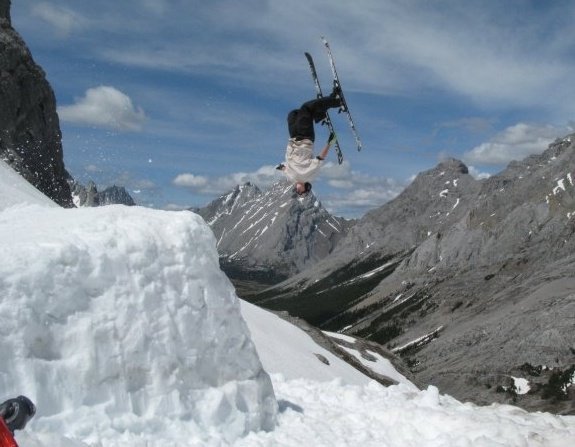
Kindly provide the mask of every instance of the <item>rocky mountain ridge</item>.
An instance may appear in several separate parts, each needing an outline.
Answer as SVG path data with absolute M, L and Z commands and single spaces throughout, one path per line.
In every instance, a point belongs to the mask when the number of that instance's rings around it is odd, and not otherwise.
M 554 400 L 543 399 L 549 388 L 547 381 L 575 365 L 575 337 L 571 330 L 575 313 L 575 236 L 575 134 L 555 141 L 541 154 L 511 164 L 501 173 L 483 181 L 470 176 L 464 164 L 456 160 L 448 160 L 421 174 L 395 199 L 358 220 L 324 259 L 277 285 L 243 297 L 270 309 L 287 311 L 320 328 L 362 337 L 382 343 L 402 354 L 422 383 L 431 383 L 455 397 L 482 403 L 514 401 L 527 408 L 564 412 L 575 412 L 573 404 L 564 394 Z M 529 376 L 531 392 L 520 396 L 513 392 L 514 377 L 523 377 L 539 370 L 539 376 Z
M 10 0 L 0 0 L 0 105 L 0 157 L 37 188 L 57 203 L 67 207 L 73 206 L 70 189 L 65 179 L 69 176 L 64 165 L 60 130 L 55 97 L 43 71 L 34 61 L 30 52 L 25 43 L 12 26 L 10 16 Z
M 197 211 L 211 227 L 218 241 L 218 248 L 223 268 L 231 278 L 248 280 L 253 279 L 268 283 L 273 283 L 291 276 L 328 255 L 345 235 L 352 222 L 344 219 L 331 216 L 312 193 L 305 197 L 297 197 L 290 183 L 280 181 L 264 192 L 250 183 L 238 187 Z
M 76 181 L 70 180 L 70 184 L 74 204 L 78 207 L 87 207 L 102 206 L 114 204 L 121 204 L 129 206 L 137 205 L 134 200 L 124 187 L 120 187 L 115 185 L 106 188 L 99 192 L 96 185 L 93 181 L 89 181 L 85 186 Z

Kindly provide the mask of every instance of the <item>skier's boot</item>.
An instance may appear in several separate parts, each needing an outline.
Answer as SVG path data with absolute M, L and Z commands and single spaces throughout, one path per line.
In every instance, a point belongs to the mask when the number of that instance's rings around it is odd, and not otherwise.
M 334 84 L 332 92 L 329 97 L 336 98 L 340 101 L 340 106 L 339 112 L 346 111 L 345 103 L 343 100 L 343 95 L 342 90 L 340 86 L 337 82 L 334 82 Z

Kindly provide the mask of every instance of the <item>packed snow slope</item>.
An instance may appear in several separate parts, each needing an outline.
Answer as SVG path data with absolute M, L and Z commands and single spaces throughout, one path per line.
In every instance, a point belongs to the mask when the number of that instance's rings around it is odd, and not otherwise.
M 243 303 L 241 310 L 249 325 L 249 331 L 240 314 L 240 303 L 218 264 L 216 241 L 206 224 L 192 213 L 160 211 L 122 206 L 65 210 L 35 194 L 0 161 L 0 393 L 1 398 L 27 393 L 38 405 L 38 415 L 17 438 L 22 447 L 117 446 L 419 446 L 571 446 L 575 444 L 575 418 L 529 413 L 511 406 L 495 405 L 482 408 L 440 395 L 434 386 L 422 392 L 406 381 L 387 388 L 365 378 L 324 351 L 300 331 L 274 315 Z M 320 353 L 328 363 L 317 360 Z
M 96 209 L 67 209 L 38 205 L 10 205 L 2 211 L 0 222 L 0 359 L 0 388 L 3 393 L 32 395 L 47 425 L 64 433 L 78 434 L 78 426 L 73 423 L 79 413 L 100 415 L 100 423 L 89 428 L 81 424 L 81 434 L 93 440 L 95 431 L 110 430 L 121 420 L 122 430 L 145 423 L 161 428 L 167 419 L 185 420 L 190 428 L 196 425 L 207 430 L 217 429 L 230 442 L 252 430 L 271 430 L 275 425 L 277 405 L 270 380 L 259 360 L 231 284 L 220 269 L 213 236 L 200 217 L 191 213 L 166 213 L 139 207 L 111 206 L 100 212 Z

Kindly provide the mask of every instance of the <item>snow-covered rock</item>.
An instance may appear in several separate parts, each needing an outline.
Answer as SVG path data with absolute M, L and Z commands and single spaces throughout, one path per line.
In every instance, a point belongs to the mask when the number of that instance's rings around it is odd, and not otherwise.
M 271 430 L 275 424 L 277 405 L 269 376 L 263 369 L 240 311 L 239 302 L 231 284 L 219 268 L 214 236 L 200 217 L 188 212 L 170 212 L 116 205 L 101 208 L 65 209 L 40 205 L 18 205 L 0 209 L 0 395 L 27 394 L 36 402 L 39 410 L 35 430 L 55 431 L 89 439 L 97 433 L 140 432 L 146 424 L 150 430 L 160 430 L 175 420 L 186 421 L 189 428 L 217 429 L 230 441 L 250 431 Z M 79 415 L 86 418 L 86 423 L 74 424 Z

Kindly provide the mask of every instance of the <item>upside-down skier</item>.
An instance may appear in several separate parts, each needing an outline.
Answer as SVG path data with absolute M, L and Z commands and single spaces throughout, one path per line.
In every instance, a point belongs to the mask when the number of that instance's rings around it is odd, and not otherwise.
M 305 102 L 300 108 L 290 111 L 287 117 L 289 136 L 289 140 L 286 148 L 285 163 L 278 165 L 277 169 L 282 170 L 288 179 L 295 184 L 295 189 L 298 195 L 306 195 L 312 188 L 311 181 L 317 175 L 323 160 L 327 157 L 330 147 L 336 140 L 335 134 L 331 132 L 326 144 L 316 157 L 313 152 L 315 137 L 314 124 L 325 120 L 328 109 L 341 107 L 342 103 L 338 89 L 334 89 L 331 95 Z

